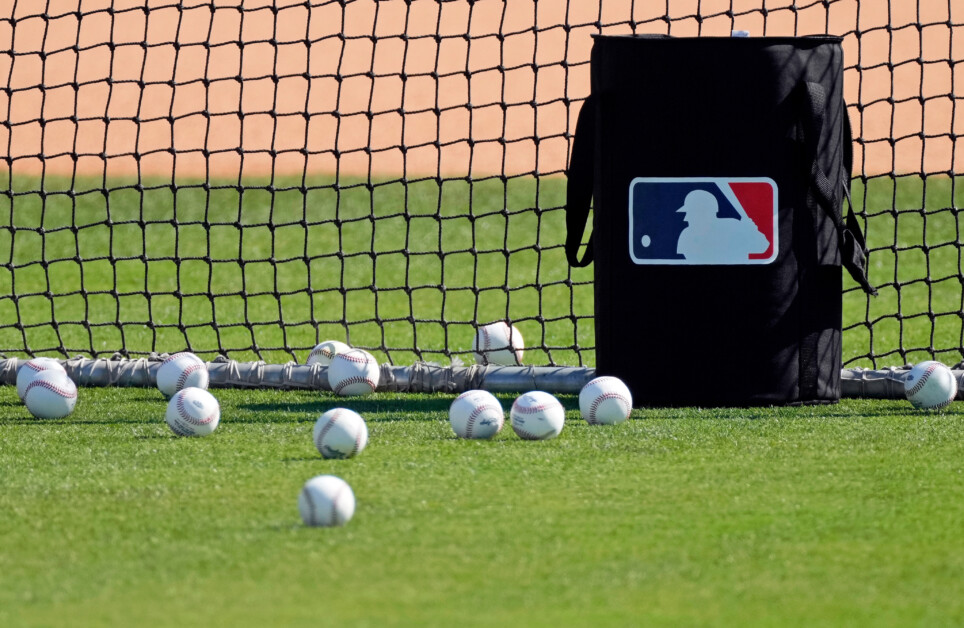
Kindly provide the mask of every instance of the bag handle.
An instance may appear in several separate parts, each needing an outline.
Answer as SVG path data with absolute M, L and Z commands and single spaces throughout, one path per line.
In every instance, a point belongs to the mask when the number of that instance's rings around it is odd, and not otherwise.
M 841 251 L 843 260 L 843 264 L 866 293 L 877 296 L 878 292 L 869 282 L 867 275 L 868 251 L 863 233 L 854 213 L 850 185 L 852 177 L 852 163 L 853 159 L 851 122 L 848 114 L 844 110 L 844 156 L 846 167 L 843 176 L 842 186 L 847 200 L 849 209 L 845 224 L 842 231 Z
M 850 190 L 853 163 L 852 132 L 849 117 L 844 110 L 843 167 L 840 174 L 840 180 L 835 184 L 817 164 L 817 146 L 823 125 L 826 99 L 823 87 L 819 83 L 805 82 L 805 100 L 807 112 L 805 139 L 811 164 L 810 173 L 810 190 L 819 206 L 830 216 L 837 232 L 843 265 L 866 293 L 876 296 L 878 291 L 870 284 L 867 275 L 868 252 L 862 230 L 854 214 Z M 595 141 L 595 100 L 590 94 L 584 102 L 577 119 L 570 162 L 567 170 L 566 233 L 565 251 L 569 264 L 574 267 L 586 267 L 593 261 L 593 233 L 590 234 L 584 254 L 580 259 L 578 252 L 587 224 L 593 193 L 593 153 Z M 848 202 L 849 210 L 845 220 L 840 210 L 843 201 L 837 195 L 841 188 Z
M 830 179 L 819 165 L 817 157 L 820 134 L 824 125 L 826 98 L 823 86 L 817 83 L 805 82 L 805 93 L 806 116 L 804 131 L 804 140 L 810 162 L 810 184 L 809 191 L 818 206 L 830 216 L 837 232 L 843 265 L 866 293 L 877 296 L 877 290 L 870 284 L 867 275 L 868 252 L 862 230 L 854 214 L 850 190 L 853 163 L 852 134 L 849 116 L 844 108 L 843 115 L 843 165 L 838 183 Z M 848 202 L 848 212 L 845 220 L 842 215 L 842 199 L 838 195 L 841 189 Z
M 594 246 L 592 233 L 590 233 L 585 252 L 580 260 L 578 251 L 587 225 L 593 192 L 593 182 L 594 170 L 593 155 L 595 140 L 595 106 L 593 98 L 590 94 L 585 100 L 578 116 L 576 125 L 567 177 L 566 224 L 567 229 L 565 247 L 566 254 L 569 264 L 574 267 L 586 267 L 593 261 Z

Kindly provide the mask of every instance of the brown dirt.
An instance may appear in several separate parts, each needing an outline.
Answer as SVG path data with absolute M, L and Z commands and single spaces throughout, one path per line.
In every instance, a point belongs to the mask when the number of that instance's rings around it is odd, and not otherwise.
M 757 0 L 701 0 L 702 25 L 695 18 L 697 0 L 670 0 L 671 23 L 661 19 L 665 4 L 608 0 L 601 16 L 597 3 L 558 0 L 479 0 L 472 5 L 462 2 L 360 0 L 346 4 L 248 1 L 185 2 L 180 10 L 173 1 L 65 0 L 49 3 L 47 20 L 40 15 L 48 3 L 0 0 L 0 84 L 11 89 L 1 95 L 0 152 L 13 160 L 13 173 L 133 174 L 176 176 L 228 176 L 315 172 L 408 176 L 561 173 L 566 166 L 570 133 L 579 104 L 567 108 L 566 99 L 579 100 L 588 94 L 588 57 L 597 18 L 607 33 L 631 32 L 626 19 L 635 19 L 638 32 L 669 32 L 674 35 L 724 35 L 734 28 L 772 36 L 829 32 L 845 36 L 847 98 L 858 137 L 856 167 L 866 173 L 959 171 L 964 161 L 962 97 L 952 89 L 964 84 L 964 10 L 950 16 L 949 0 L 922 0 L 918 3 L 877 0 L 796 3 L 768 0 L 765 24 Z

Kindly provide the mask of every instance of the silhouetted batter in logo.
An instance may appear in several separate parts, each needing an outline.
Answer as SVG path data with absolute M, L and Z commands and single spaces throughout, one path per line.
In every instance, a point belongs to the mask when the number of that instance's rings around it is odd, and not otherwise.
M 675 211 L 684 214 L 687 225 L 680 234 L 677 244 L 677 252 L 690 263 L 707 264 L 736 264 L 745 263 L 749 255 L 765 252 L 770 247 L 770 242 L 751 220 L 732 217 L 718 217 L 719 205 L 715 195 L 703 190 L 694 190 L 685 196 L 684 205 Z

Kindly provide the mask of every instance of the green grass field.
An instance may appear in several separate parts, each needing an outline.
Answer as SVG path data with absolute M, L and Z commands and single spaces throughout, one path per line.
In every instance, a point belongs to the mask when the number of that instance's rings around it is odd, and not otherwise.
M 547 442 L 522 442 L 508 427 L 492 442 L 457 441 L 446 422 L 452 395 L 379 395 L 345 401 L 320 392 L 215 390 L 224 416 L 217 432 L 205 439 L 177 439 L 165 425 L 161 393 L 148 389 L 82 389 L 77 411 L 64 421 L 31 419 L 12 386 L 0 386 L 0 626 L 309 626 L 643 626 L 718 625 L 790 626 L 947 626 L 964 624 L 964 422 L 957 404 L 944 414 L 917 413 L 905 402 L 847 400 L 835 406 L 742 410 L 637 410 L 625 425 L 592 429 L 579 418 L 575 397 L 561 396 L 570 413 L 561 437 Z M 75 184 L 76 196 L 27 194 L 40 182 L 19 181 L 18 196 L 0 196 L 0 347 L 8 355 L 155 351 L 232 349 L 231 357 L 302 361 L 317 339 L 345 338 L 399 364 L 467 356 L 474 323 L 512 315 L 527 338 L 529 363 L 593 364 L 591 269 L 569 272 L 562 252 L 564 183 L 549 179 L 378 186 L 293 192 L 180 189 L 93 191 L 97 182 Z M 882 288 L 877 300 L 850 289 L 845 295 L 844 359 L 861 366 L 900 364 L 933 356 L 952 364 L 962 357 L 958 210 L 964 201 L 960 180 L 874 179 L 854 199 L 867 207 L 873 281 Z M 339 475 L 353 485 L 358 505 L 353 521 L 341 529 L 309 529 L 299 521 L 296 496 L 304 481 L 321 472 Z M 310 443 L 316 416 L 335 405 L 350 406 L 366 416 L 371 434 L 368 448 L 352 461 L 324 461 Z
M 235 626 L 618 626 L 743 625 L 766 626 L 950 626 L 964 623 L 964 481 L 964 421 L 957 405 L 943 415 L 914 412 L 906 402 L 854 401 L 814 408 L 735 410 L 638 410 L 620 426 L 592 428 L 579 418 L 575 397 L 561 397 L 569 411 L 564 431 L 555 441 L 523 442 L 507 427 L 491 442 L 458 441 L 446 422 L 451 396 L 401 396 L 381 394 L 347 403 L 368 418 L 370 445 L 354 460 L 326 461 L 313 449 L 310 429 L 320 412 L 346 402 L 318 392 L 216 390 L 224 414 L 218 431 L 204 439 L 175 438 L 163 421 L 165 403 L 157 390 L 85 388 L 75 414 L 61 421 L 32 420 L 11 386 L 0 387 L 0 514 L 0 626 L 226 625 Z M 307 528 L 300 523 L 296 497 L 304 480 L 321 473 L 336 474 L 352 484 L 358 504 L 354 517 L 343 529 Z
M 0 268 L 0 295 L 19 295 L 18 299 L 0 297 L 0 321 L 22 321 L 23 331 L 0 322 L 0 352 L 65 350 L 109 355 L 121 347 L 134 354 L 190 348 L 201 356 L 225 352 L 238 359 L 264 359 L 270 362 L 303 361 L 317 341 L 334 338 L 374 350 L 379 359 L 407 365 L 419 358 L 447 362 L 453 354 L 469 359 L 476 325 L 510 317 L 522 327 L 533 364 L 579 364 L 593 358 L 572 348 L 593 346 L 591 268 L 570 272 L 563 252 L 565 179 L 520 177 L 507 180 L 464 181 L 376 182 L 370 188 L 361 180 L 312 179 L 303 195 L 300 179 L 246 181 L 242 194 L 227 181 L 214 181 L 208 191 L 199 182 L 181 181 L 177 192 L 161 181 L 147 182 L 141 192 L 128 181 L 110 181 L 107 195 L 102 180 L 47 180 L 46 190 L 74 190 L 74 196 L 52 193 L 43 200 L 38 179 L 16 179 L 13 199 L 0 196 L 0 252 L 9 251 Z
M 330 337 L 373 350 L 380 360 L 407 365 L 420 358 L 446 363 L 453 357 L 470 360 L 475 325 L 509 317 L 516 322 L 528 344 L 528 364 L 594 365 L 592 268 L 569 269 L 562 246 L 565 238 L 565 180 L 560 177 L 433 181 L 379 182 L 321 179 L 247 180 L 243 192 L 231 181 L 212 181 L 207 190 L 197 181 L 179 181 L 176 191 L 165 181 L 116 181 L 19 178 L 7 183 L 0 197 L 0 354 L 110 355 L 122 349 L 134 355 L 190 349 L 207 358 L 223 352 L 239 360 L 304 361 L 311 346 Z M 880 296 L 869 300 L 847 277 L 844 301 L 844 358 L 852 366 L 890 366 L 934 357 L 953 364 L 963 357 L 959 206 L 964 206 L 964 179 L 907 177 L 870 179 L 866 187 L 855 182 L 854 202 L 866 211 L 872 282 L 880 287 Z

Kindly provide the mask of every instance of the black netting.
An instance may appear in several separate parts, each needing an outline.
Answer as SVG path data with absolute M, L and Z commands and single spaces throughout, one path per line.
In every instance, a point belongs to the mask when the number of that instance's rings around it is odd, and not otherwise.
M 845 293 L 845 358 L 850 365 L 892 364 L 929 356 L 956 363 L 964 345 L 960 229 L 962 143 L 964 66 L 964 11 L 951 0 L 917 3 L 892 0 L 601 2 L 550 0 L 267 2 L 70 1 L 51 3 L 15 0 L 0 7 L 0 353 L 26 354 L 140 355 L 188 348 L 202 355 L 301 361 L 317 341 L 332 338 L 367 348 L 392 361 L 468 359 L 477 324 L 508 318 L 523 331 L 529 364 L 593 364 L 591 270 L 569 271 L 563 251 L 566 166 L 575 116 L 588 92 L 590 34 L 643 32 L 679 35 L 727 35 L 734 29 L 757 35 L 839 34 L 845 37 L 846 91 L 855 132 L 855 202 L 867 227 L 872 279 L 882 296 L 870 300 L 849 284 Z

